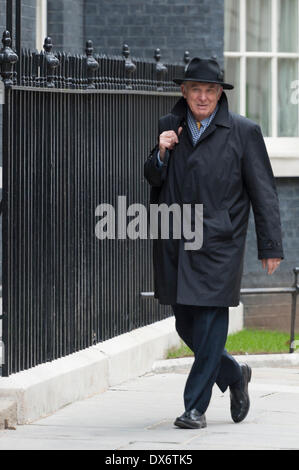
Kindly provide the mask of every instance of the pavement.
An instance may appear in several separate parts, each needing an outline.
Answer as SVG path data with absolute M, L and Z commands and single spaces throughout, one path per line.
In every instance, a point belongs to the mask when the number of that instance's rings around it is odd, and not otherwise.
M 161 450 L 209 450 L 213 449 L 238 450 L 276 450 L 299 449 L 299 366 L 269 367 L 254 367 L 251 381 L 249 387 L 251 406 L 248 416 L 242 423 L 235 424 L 231 419 L 229 391 L 222 393 L 215 384 L 210 405 L 206 413 L 207 428 L 199 430 L 186 430 L 175 427 L 173 423 L 175 418 L 183 412 L 183 392 L 189 368 L 182 363 L 181 368 L 157 373 L 157 368 L 145 375 L 110 388 L 105 392 L 67 406 L 52 415 L 37 421 L 29 425 L 17 426 L 15 430 L 0 430 L 0 450 L 104 450 L 108 451 Z

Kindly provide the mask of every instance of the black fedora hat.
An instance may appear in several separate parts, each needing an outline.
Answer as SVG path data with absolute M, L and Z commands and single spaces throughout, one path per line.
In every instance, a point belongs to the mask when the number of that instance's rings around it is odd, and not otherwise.
M 232 89 L 235 87 L 232 85 L 224 82 L 224 73 L 221 69 L 217 61 L 213 58 L 209 59 L 203 59 L 195 57 L 189 63 L 185 71 L 185 74 L 183 78 L 174 78 L 173 81 L 177 84 L 181 84 L 186 81 L 195 81 L 207 83 L 216 83 L 221 85 L 225 89 Z

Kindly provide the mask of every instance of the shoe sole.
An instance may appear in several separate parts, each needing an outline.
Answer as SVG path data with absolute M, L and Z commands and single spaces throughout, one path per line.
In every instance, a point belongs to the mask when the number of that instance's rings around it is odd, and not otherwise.
M 203 423 L 199 425 L 191 423 L 190 424 L 183 421 L 177 420 L 174 423 L 174 425 L 184 429 L 202 429 L 207 427 L 207 424 L 205 423 Z
M 248 375 L 248 379 L 247 384 L 251 381 L 252 371 L 252 370 L 248 364 L 246 364 L 246 367 Z
M 248 384 L 251 380 L 252 373 L 252 369 L 247 365 L 249 364 L 245 364 L 246 366 L 246 374 L 245 374 L 247 379 L 246 390 L 248 397 L 248 405 L 246 413 L 243 417 L 242 415 L 242 419 L 236 420 L 233 419 L 234 422 L 237 423 L 241 422 L 245 419 L 248 414 L 250 407 L 250 401 L 248 393 Z

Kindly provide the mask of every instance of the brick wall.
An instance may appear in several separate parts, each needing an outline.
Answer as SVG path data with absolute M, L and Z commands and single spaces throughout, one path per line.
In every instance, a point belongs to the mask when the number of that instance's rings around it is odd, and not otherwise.
M 2 41 L 2 37 L 3 31 L 5 27 L 5 17 L 6 1 L 4 0 L 0 0 L 0 29 L 1 39 Z M 2 44 L 1 42 L 1 46 L 2 48 Z
M 27 48 L 35 48 L 35 34 L 36 28 L 35 24 L 36 20 L 36 0 L 22 0 L 22 47 Z M 6 0 L 0 0 L 0 29 L 1 41 L 2 39 L 3 32 L 6 27 Z M 2 42 L 1 45 L 2 48 Z
M 257 260 L 256 238 L 252 211 L 250 218 L 246 247 L 244 274 L 242 283 L 242 287 L 290 287 L 293 283 L 293 268 L 299 265 L 299 245 L 298 241 L 299 225 L 299 178 L 276 178 L 281 213 L 282 233 L 285 258 L 278 269 L 273 275 L 268 276 L 261 266 L 261 261 Z M 290 294 L 281 294 L 263 295 L 259 294 L 254 296 L 244 296 L 242 300 L 245 306 L 245 322 L 246 326 L 262 328 L 271 328 L 289 331 L 290 325 L 291 299 Z M 296 330 L 299 331 L 299 300 L 296 326 Z
M 48 0 L 48 34 L 52 39 L 53 45 L 55 50 L 63 50 L 72 53 L 83 53 L 84 41 L 84 8 L 85 0 Z
M 36 43 L 36 0 L 23 0 L 22 3 L 22 47 L 26 48 L 35 49 Z
M 181 61 L 186 50 L 193 56 L 199 55 L 207 57 L 216 54 L 222 63 L 224 30 L 223 19 L 223 0 L 211 0 L 149 0 L 145 1 L 131 0 L 122 1 L 118 0 L 85 0 L 85 38 L 93 40 L 97 50 L 108 54 L 120 54 L 124 42 L 128 43 L 132 56 L 139 57 L 153 58 L 154 49 L 160 48 L 162 53 L 162 61 L 169 62 Z
M 124 41 L 130 45 L 132 56 L 139 57 L 153 58 L 154 49 L 160 47 L 165 62 L 181 61 L 185 50 L 189 50 L 192 55 L 201 55 L 208 56 L 216 54 L 222 63 L 223 47 L 223 0 L 214 0 L 212 6 L 210 0 L 127 0 L 123 2 L 119 0 L 48 0 L 48 35 L 52 37 L 53 43 L 56 50 L 65 50 L 76 53 L 81 52 L 87 39 L 92 39 L 97 52 L 103 52 L 109 54 L 120 54 Z

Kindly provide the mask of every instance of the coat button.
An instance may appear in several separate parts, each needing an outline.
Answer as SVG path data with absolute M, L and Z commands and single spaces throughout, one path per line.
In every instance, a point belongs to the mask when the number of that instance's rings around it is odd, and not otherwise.
M 267 247 L 272 248 L 273 248 L 273 242 L 270 240 L 268 240 L 267 245 Z

